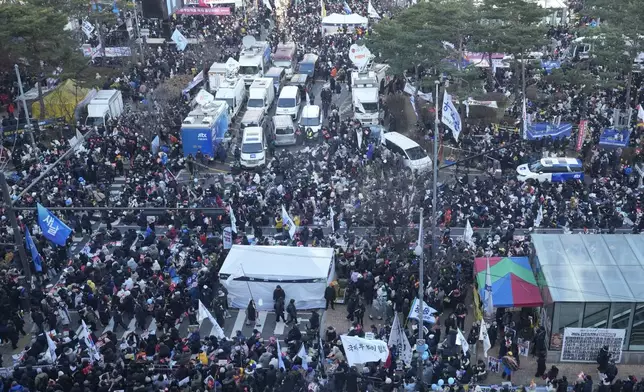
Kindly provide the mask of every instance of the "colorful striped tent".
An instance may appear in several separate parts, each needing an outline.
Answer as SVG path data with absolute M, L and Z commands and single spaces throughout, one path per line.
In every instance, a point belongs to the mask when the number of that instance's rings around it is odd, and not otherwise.
M 491 257 L 489 260 L 492 285 L 492 294 L 494 307 L 535 307 L 542 306 L 543 302 L 532 270 L 527 257 Z M 486 278 L 486 263 L 487 257 L 475 258 L 474 269 L 474 273 L 478 284 L 480 297 L 484 298 L 484 290 Z

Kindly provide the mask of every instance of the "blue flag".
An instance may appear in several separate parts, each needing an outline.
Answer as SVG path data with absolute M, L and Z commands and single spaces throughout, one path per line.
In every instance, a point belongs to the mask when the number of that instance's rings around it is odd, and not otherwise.
M 40 204 L 37 205 L 38 211 L 38 222 L 45 238 L 60 246 L 64 246 L 72 231 L 72 229 L 65 224 L 57 217 Z
M 36 272 L 42 272 L 42 258 L 39 253 L 37 248 L 31 236 L 28 228 L 26 228 L 25 235 L 26 246 L 30 251 Z
M 352 14 L 352 10 L 346 1 L 344 1 L 343 4 L 343 9 L 345 13 L 345 14 L 349 15 Z

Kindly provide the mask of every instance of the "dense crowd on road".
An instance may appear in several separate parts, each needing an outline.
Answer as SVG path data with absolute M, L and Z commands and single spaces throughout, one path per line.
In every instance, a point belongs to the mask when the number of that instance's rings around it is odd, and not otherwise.
M 390 362 L 350 368 L 339 336 L 347 332 L 324 328 L 321 340 L 303 337 L 295 324 L 280 345 L 275 337 L 238 335 L 231 339 L 200 335 L 198 330 L 181 337 L 177 326 L 187 317 L 191 325 L 197 324 L 199 302 L 205 304 L 221 327 L 227 322 L 227 292 L 217 273 L 228 253 L 221 234 L 235 216 L 234 243 L 334 247 L 338 280 L 346 280 L 347 316 L 352 326 L 348 335 L 387 339 L 395 315 L 405 318 L 419 289 L 417 244 L 420 209 L 432 211 L 432 174 L 407 171 L 400 157 L 384 149 L 368 129 L 333 110 L 325 129 L 333 137 L 302 149 L 273 149 L 272 159 L 264 170 L 253 172 L 235 170 L 214 174 L 198 161 L 183 157 L 179 125 L 192 106 L 184 94 L 167 95 L 161 85 L 180 75 L 194 76 L 210 64 L 238 54 L 243 35 L 266 35 L 273 44 L 288 39 L 298 43 L 301 53 L 315 52 L 320 55 L 318 77 L 348 88 L 350 71 L 348 46 L 370 31 L 323 36 L 320 26 L 320 4 L 316 1 L 298 1 L 282 15 L 236 13 L 227 17 L 176 16 L 169 25 L 202 42 L 179 53 L 172 45 L 149 46 L 143 63 L 132 64 L 119 76 L 104 79 L 103 87 L 120 89 L 129 105 L 121 119 L 105 128 L 76 127 L 86 141 L 52 167 L 71 146 L 69 142 L 43 135 L 33 148 L 26 133 L 16 138 L 11 161 L 16 173 L 8 178 L 11 199 L 20 207 L 77 207 L 57 213 L 79 236 L 89 238 L 82 251 L 73 251 L 72 237 L 64 248 L 52 245 L 41 235 L 34 209 L 25 209 L 17 216 L 21 229 L 29 228 L 45 263 L 32 284 L 20 277 L 22 264 L 14 247 L 4 246 L 0 293 L 0 340 L 15 349 L 13 374 L 3 376 L 1 391 L 224 391 L 356 391 L 376 387 L 383 391 L 413 390 L 420 381 L 433 389 L 454 392 L 485 382 L 489 369 L 455 343 L 459 328 L 473 346 L 479 338 L 479 325 L 465 326 L 474 257 L 528 255 L 530 236 L 514 236 L 517 229 L 551 228 L 642 231 L 644 197 L 633 165 L 642 161 L 641 151 L 626 159 L 620 150 L 599 147 L 599 131 L 612 120 L 610 107 L 621 104 L 622 95 L 614 91 L 597 92 L 587 104 L 580 104 L 581 94 L 553 83 L 541 68 L 527 67 L 529 86 L 557 98 L 553 102 L 532 101 L 529 112 L 534 122 L 559 117 L 562 123 L 588 118 L 590 132 L 577 153 L 572 139 L 522 141 L 520 133 L 482 120 L 469 122 L 457 142 L 443 131 L 443 144 L 483 156 L 449 169 L 438 185 L 437 246 L 425 235 L 425 254 L 437 254 L 425 275 L 424 300 L 436 311 L 437 323 L 428 325 L 424 335 L 430 354 L 424 361 L 422 380 L 418 380 L 416 353 L 410 364 L 397 363 L 397 353 Z M 531 331 L 527 315 L 499 312 L 487 332 L 509 381 L 520 362 L 514 331 L 529 331 L 523 337 L 532 339 L 542 375 L 560 392 L 569 385 L 553 368 L 546 372 L 543 330 Z M 516 181 L 515 167 L 546 156 L 582 156 L 589 180 L 560 183 Z M 563 58 L 573 38 L 566 28 L 556 27 L 548 33 L 553 43 L 552 58 Z M 516 88 L 512 71 L 500 69 L 490 90 L 505 95 Z M 452 237 L 450 229 L 467 225 L 491 230 L 474 234 L 473 245 Z M 0 243 L 14 242 L 10 220 L 4 214 L 0 221 Z M 164 34 L 158 21 L 142 19 L 140 24 L 155 38 Z M 603 383 L 615 381 L 614 365 L 602 358 Z M 70 312 L 77 312 L 90 331 L 89 339 L 72 324 Z M 299 230 L 289 237 L 282 213 L 283 206 Z M 432 137 L 433 124 L 420 124 L 420 141 Z M 642 146 L 642 128 L 636 128 L 631 135 L 631 147 Z M 348 1 L 354 12 L 366 15 L 367 2 Z M 86 206 L 134 208 L 128 211 L 82 210 Z M 135 319 L 135 331 L 119 338 L 115 335 Z M 507 109 L 511 116 L 522 117 L 519 100 Z M 397 80 L 383 95 L 398 95 L 402 89 Z M 168 207 L 165 211 L 151 215 L 135 208 Z M 418 325 L 412 321 L 408 340 L 415 345 Z M 17 346 L 22 334 L 34 335 L 27 347 Z M 326 4 L 328 13 L 342 11 L 343 3 Z M 183 210 L 177 207 L 214 207 L 221 211 Z M 337 298 L 333 288 L 325 296 L 331 307 Z M 115 193 L 112 186 L 119 176 L 126 180 Z M 158 135 L 160 151 L 153 151 L 151 140 Z M 3 95 L 16 94 L 15 87 L 3 88 Z M 180 180 L 180 171 L 190 172 L 189 181 Z M 234 143 L 227 159 L 235 165 Z M 381 13 L 393 12 L 372 1 Z M 583 392 L 593 378 L 585 375 Z M 254 322 L 251 302 L 247 311 Z M 357 227 L 370 227 L 357 234 Z M 112 329 L 98 336 L 110 324 Z

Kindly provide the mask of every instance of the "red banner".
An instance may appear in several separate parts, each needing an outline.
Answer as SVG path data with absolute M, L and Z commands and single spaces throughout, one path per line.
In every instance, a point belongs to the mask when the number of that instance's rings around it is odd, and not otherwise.
M 197 8 L 180 8 L 175 11 L 176 14 L 191 15 L 208 15 L 223 16 L 227 16 L 231 15 L 231 9 L 228 7 L 223 7 L 207 8 L 199 7 Z
M 585 136 L 587 123 L 587 120 L 581 120 L 579 124 L 577 139 L 576 146 L 576 150 L 577 152 L 581 151 L 581 150 Z

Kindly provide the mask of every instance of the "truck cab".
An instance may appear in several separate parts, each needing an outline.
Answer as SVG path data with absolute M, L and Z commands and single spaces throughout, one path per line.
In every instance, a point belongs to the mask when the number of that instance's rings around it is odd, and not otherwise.
M 316 67 L 319 56 L 313 53 L 309 53 L 304 55 L 303 59 L 299 62 L 298 67 L 298 73 L 302 74 L 306 74 L 309 78 L 314 78 L 315 74 Z
M 259 77 L 263 77 L 270 67 L 271 57 L 271 49 L 269 43 L 262 41 L 253 42 L 253 45 L 242 50 L 239 56 L 239 73 L 244 79 L 246 86 L 250 86 L 252 84 L 253 80 Z
M 296 50 L 297 48 L 295 42 L 289 42 L 287 43 L 282 43 L 278 44 L 277 48 L 273 56 L 273 63 L 276 67 L 280 67 L 284 69 L 287 77 L 294 75 L 296 64 Z

